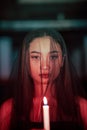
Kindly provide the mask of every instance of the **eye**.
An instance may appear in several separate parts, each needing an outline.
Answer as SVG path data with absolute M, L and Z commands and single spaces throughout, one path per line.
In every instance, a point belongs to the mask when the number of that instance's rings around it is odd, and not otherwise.
M 38 56 L 34 55 L 36 56 L 32 56 L 30 57 L 34 60 L 40 60 L 40 56 Z
M 51 55 L 50 58 L 50 60 L 54 60 L 58 59 L 58 55 Z

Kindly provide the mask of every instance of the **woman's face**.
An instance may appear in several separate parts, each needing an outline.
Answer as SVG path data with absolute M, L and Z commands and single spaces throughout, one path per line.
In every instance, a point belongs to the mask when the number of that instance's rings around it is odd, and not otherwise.
M 34 83 L 38 83 L 47 84 L 50 82 L 52 83 L 56 78 L 59 75 L 60 71 L 61 66 L 62 68 L 63 62 L 62 51 L 60 46 L 59 44 L 54 42 L 55 41 L 51 40 L 53 39 L 47 36 L 42 37 L 36 38 L 30 43 L 30 50 L 29 48 L 30 58 L 30 62 L 31 76 L 33 79 Z

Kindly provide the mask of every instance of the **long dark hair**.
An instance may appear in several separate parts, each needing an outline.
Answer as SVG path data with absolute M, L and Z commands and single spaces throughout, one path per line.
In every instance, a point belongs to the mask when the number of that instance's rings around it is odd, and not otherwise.
M 57 98 L 58 106 L 58 117 L 57 121 L 77 121 L 79 124 L 81 121 L 80 112 L 78 103 L 76 101 L 76 97 L 80 96 L 84 96 L 84 93 L 79 82 L 77 81 L 79 81 L 77 77 L 76 71 L 73 66 L 70 60 L 66 47 L 65 42 L 63 38 L 59 32 L 55 30 L 51 29 L 37 29 L 39 30 L 34 30 L 30 32 L 32 33 L 27 34 L 19 51 L 16 63 L 15 62 L 14 68 L 12 72 L 11 77 L 15 80 L 14 85 L 14 98 L 13 105 L 12 120 L 11 124 L 12 123 L 11 127 L 16 126 L 16 122 L 17 123 L 20 121 L 22 121 L 24 125 L 23 124 L 24 130 L 26 125 L 26 128 L 30 121 L 29 118 L 30 111 L 32 108 L 32 104 L 34 93 L 34 86 L 33 81 L 30 74 L 30 67 L 26 67 L 29 66 L 29 55 L 28 51 L 27 51 L 30 45 L 30 42 L 34 39 L 38 37 L 49 36 L 57 43 L 59 43 L 61 47 L 63 54 L 64 60 L 64 64 L 62 68 L 61 69 L 60 75 L 56 78 L 55 82 L 55 86 Z

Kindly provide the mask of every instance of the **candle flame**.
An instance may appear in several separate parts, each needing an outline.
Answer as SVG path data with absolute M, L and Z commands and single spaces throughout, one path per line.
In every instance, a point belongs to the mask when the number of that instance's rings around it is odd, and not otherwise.
M 47 105 L 47 99 L 48 98 L 44 97 L 43 98 L 44 105 Z

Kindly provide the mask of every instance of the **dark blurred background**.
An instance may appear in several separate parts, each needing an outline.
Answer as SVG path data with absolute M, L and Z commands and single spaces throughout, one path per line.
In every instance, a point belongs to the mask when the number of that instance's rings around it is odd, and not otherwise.
M 71 57 L 71 59 L 76 68 L 78 74 L 83 85 L 85 91 L 87 92 L 87 0 L 2 0 L 0 3 L 0 103 L 1 103 L 10 96 L 12 96 L 8 93 L 11 91 L 12 85 L 12 81 L 8 81 L 12 66 L 12 63 L 20 45 L 22 42 L 24 37 L 31 29 L 44 27 L 51 28 L 55 28 L 62 34 L 64 38 Z

